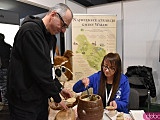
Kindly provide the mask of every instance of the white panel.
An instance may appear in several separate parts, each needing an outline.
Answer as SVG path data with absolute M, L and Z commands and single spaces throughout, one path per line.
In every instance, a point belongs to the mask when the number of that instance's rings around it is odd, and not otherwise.
M 125 35 L 124 42 L 124 46 L 125 52 L 124 50 L 125 60 L 125 64 L 126 68 L 128 65 L 142 65 L 153 66 L 148 58 L 151 58 L 147 51 L 149 50 L 147 49 L 151 49 L 151 45 L 149 48 L 148 43 L 154 43 L 154 41 L 156 41 L 160 39 L 160 28 L 159 30 L 160 24 L 159 25 L 160 18 L 159 13 L 160 9 L 159 4 L 160 6 L 160 1 L 158 0 L 151 0 L 153 1 L 147 0 L 142 0 L 140 1 L 130 2 L 126 2 L 124 5 L 124 31 Z M 153 53 L 152 53 L 153 55 L 156 51 Z
M 138 1 L 135 1 L 125 2 L 124 7 L 124 56 L 124 63 L 125 70 L 126 70 L 128 66 L 137 65 L 142 65 L 150 67 L 153 69 L 153 75 L 156 87 L 158 100 L 159 104 L 160 102 L 160 86 L 159 88 L 160 82 L 160 68 L 159 55 L 160 30 L 160 17 L 159 13 L 160 9 L 159 4 L 160 6 L 160 0 L 142 0 Z

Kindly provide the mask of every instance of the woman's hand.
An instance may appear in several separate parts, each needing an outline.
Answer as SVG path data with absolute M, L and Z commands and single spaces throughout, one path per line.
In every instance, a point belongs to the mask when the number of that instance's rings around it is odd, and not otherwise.
M 115 110 L 116 108 L 117 110 L 117 105 L 116 101 L 111 101 L 110 104 L 110 106 L 113 106 Z
M 83 77 L 82 82 L 86 88 L 89 84 L 89 78 L 84 78 Z
M 63 99 L 67 99 L 73 97 L 72 93 L 68 90 L 64 88 L 63 88 L 60 94 L 65 98 Z

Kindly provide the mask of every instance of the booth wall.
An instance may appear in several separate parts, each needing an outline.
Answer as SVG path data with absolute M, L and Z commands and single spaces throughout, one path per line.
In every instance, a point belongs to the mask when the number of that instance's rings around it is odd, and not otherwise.
M 138 65 L 151 67 L 152 69 L 157 92 L 157 102 L 160 103 L 160 71 L 160 66 L 159 55 L 160 30 L 160 18 L 159 13 L 160 9 L 159 4 L 160 6 L 160 1 L 158 0 L 141 0 L 139 1 L 129 2 L 125 2 L 124 5 L 124 69 L 126 70 L 127 67 L 130 66 Z

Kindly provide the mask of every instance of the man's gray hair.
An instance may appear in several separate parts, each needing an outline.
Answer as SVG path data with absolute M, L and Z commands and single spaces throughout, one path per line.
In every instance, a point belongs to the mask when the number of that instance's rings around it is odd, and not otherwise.
M 50 8 L 49 12 L 47 13 L 51 13 L 52 11 L 56 11 L 58 13 L 63 17 L 66 13 L 67 10 L 70 10 L 73 18 L 73 14 L 71 10 L 67 5 L 62 3 L 59 3 L 54 6 L 55 7 Z

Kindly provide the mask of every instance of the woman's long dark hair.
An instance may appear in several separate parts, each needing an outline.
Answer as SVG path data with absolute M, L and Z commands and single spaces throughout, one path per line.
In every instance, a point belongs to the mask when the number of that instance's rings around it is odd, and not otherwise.
M 113 85 L 111 96 L 109 102 L 112 101 L 118 89 L 121 75 L 121 61 L 120 57 L 118 53 L 107 53 L 109 54 L 105 55 L 102 61 L 101 66 L 101 72 L 100 83 L 98 93 L 101 97 L 102 99 L 102 101 L 106 101 L 105 98 L 106 100 L 105 96 L 106 90 L 106 82 L 107 78 L 104 73 L 103 71 L 103 67 L 102 66 L 104 65 L 104 61 L 108 60 L 110 62 L 111 66 L 115 66 L 115 70 L 113 82 L 112 87 Z

